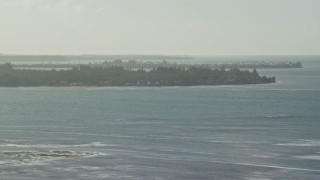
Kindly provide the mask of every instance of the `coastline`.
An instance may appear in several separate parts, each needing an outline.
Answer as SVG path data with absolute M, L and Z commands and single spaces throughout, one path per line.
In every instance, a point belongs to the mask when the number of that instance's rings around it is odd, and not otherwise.
M 225 68 L 215 69 L 199 67 L 182 68 L 184 67 L 171 68 L 163 67 L 159 68 L 155 68 L 149 71 L 144 70 L 143 68 L 138 70 L 126 69 L 122 67 L 95 67 L 85 66 L 75 67 L 69 70 L 50 70 L 52 71 L 39 70 L 14 69 L 10 63 L 9 63 L 0 66 L 0 86 L 5 87 L 25 87 L 48 86 L 64 87 L 69 86 L 148 86 L 186 86 L 209 85 L 231 85 L 254 84 L 274 83 L 276 80 L 274 76 L 272 77 L 260 76 L 258 72 L 254 69 L 253 71 L 236 69 L 230 69 L 226 70 Z

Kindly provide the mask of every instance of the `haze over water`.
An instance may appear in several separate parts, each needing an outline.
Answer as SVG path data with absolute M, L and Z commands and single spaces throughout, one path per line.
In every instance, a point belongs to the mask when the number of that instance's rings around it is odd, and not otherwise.
M 160 87 L 70 87 L 0 88 L 0 111 L 1 115 L 0 132 L 1 140 L 0 167 L 1 177 L 5 179 L 282 179 L 319 179 L 320 175 L 320 138 L 319 134 L 320 84 L 319 78 L 320 66 L 319 61 L 309 60 L 306 56 L 303 69 L 275 69 L 258 71 L 264 75 L 276 75 L 278 82 L 273 84 L 228 86 Z
M 20 73 L 33 74 L 32 67 L 27 70 L 20 64 L 84 64 L 116 59 L 162 61 L 196 64 L 221 62 L 262 61 L 302 62 L 304 68 L 292 69 L 257 69 L 261 75 L 276 77 L 276 83 L 254 85 L 143 87 L 0 87 L 0 179 L 16 180 L 25 179 L 66 179 L 70 180 L 105 179 L 128 180 L 153 179 L 164 180 L 171 179 L 274 180 L 320 180 L 320 22 L 320 0 L 314 0 L 130 0 L 0 0 L 0 64 L 6 63 L 0 71 L 1 85 L 20 85 L 30 80 L 39 86 L 39 75 L 29 79 Z M 55 81 L 54 85 L 72 85 L 64 82 Z M 56 76 L 64 74 L 55 70 Z M 16 69 L 8 61 L 18 65 Z M 61 69 L 71 70 L 70 66 Z M 47 71 L 41 74 L 51 74 Z

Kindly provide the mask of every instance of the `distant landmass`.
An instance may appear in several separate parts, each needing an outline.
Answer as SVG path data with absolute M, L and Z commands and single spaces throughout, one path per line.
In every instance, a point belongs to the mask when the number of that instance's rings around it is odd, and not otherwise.
M 242 69 L 263 69 L 286 68 L 302 68 L 303 66 L 301 62 L 253 62 L 223 63 L 191 64 L 186 63 L 182 63 L 163 61 L 152 62 L 150 61 L 139 61 L 131 60 L 129 61 L 115 60 L 113 61 L 107 61 L 96 63 L 98 62 L 92 63 L 85 63 L 86 66 L 97 67 L 110 67 L 114 66 L 128 68 L 137 68 L 135 69 L 144 68 L 150 69 L 154 68 L 165 67 L 172 68 L 170 67 L 176 68 L 183 67 L 181 68 L 198 67 L 202 67 L 214 69 L 223 67 L 227 69 L 237 68 Z M 33 63 L 29 64 L 12 64 L 16 68 L 30 68 L 28 69 L 36 68 L 51 69 L 57 68 L 55 69 L 71 68 L 75 66 L 79 66 L 84 65 L 83 63 L 74 64 L 74 63 L 67 64 L 61 63 Z
M 0 63 L 12 62 L 15 67 L 22 68 L 71 68 L 77 65 L 85 64 L 89 66 L 120 66 L 126 68 L 147 68 L 170 67 L 181 67 L 186 68 L 195 66 L 200 67 L 219 68 L 223 67 L 229 69 L 233 68 L 246 69 L 279 68 L 302 68 L 303 66 L 300 61 L 296 61 L 297 57 L 284 56 L 284 57 L 272 57 L 261 56 L 261 60 L 252 60 L 251 56 L 239 56 L 234 57 L 226 56 L 215 56 L 211 57 L 199 56 L 183 56 L 153 55 L 0 55 Z M 237 61 L 229 61 L 233 59 Z M 290 61 L 291 57 L 293 60 Z
M 46 70 L 16 69 L 9 63 L 0 65 L 0 86 L 5 87 L 12 87 L 45 86 L 185 86 L 208 85 L 227 85 L 250 84 L 272 83 L 276 81 L 275 77 L 260 76 L 255 69 L 252 71 L 236 69 L 230 69 L 226 70 L 223 66 L 219 69 L 213 69 L 205 67 L 190 67 L 186 68 L 180 67 L 161 67 L 148 70 L 143 69 L 143 68 L 135 70 L 134 69 L 115 66 L 107 67 L 92 67 L 83 65 L 66 70 L 54 70 L 56 69 Z
M 73 61 L 77 62 L 88 61 L 104 61 L 120 59 L 125 60 L 143 60 L 141 61 L 149 60 L 153 61 L 168 60 L 192 60 L 195 58 L 191 56 L 173 55 L 120 55 L 3 55 L 3 53 L 0 57 L 0 61 L 5 62 L 13 62 L 17 61 L 22 62 L 62 62 Z
M 148 68 L 169 67 L 174 67 L 176 68 L 181 67 L 185 68 L 194 67 L 201 67 L 215 69 L 220 68 L 233 69 L 237 68 L 242 69 L 257 69 L 278 68 L 301 68 L 303 67 L 301 62 L 265 62 L 255 61 L 251 62 L 249 61 L 243 62 L 221 63 L 217 63 L 195 64 L 179 63 L 173 62 L 169 62 L 164 60 L 160 62 L 141 62 L 143 61 L 138 62 L 133 60 L 129 61 L 116 60 L 114 61 L 106 61 L 100 64 L 100 65 L 105 66 L 118 66 L 126 68 Z

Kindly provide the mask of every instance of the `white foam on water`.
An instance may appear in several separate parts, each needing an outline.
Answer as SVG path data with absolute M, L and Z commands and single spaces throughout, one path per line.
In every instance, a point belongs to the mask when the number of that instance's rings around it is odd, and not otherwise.
M 93 143 L 82 144 L 70 145 L 52 144 L 20 144 L 12 143 L 0 144 L 0 147 L 9 147 L 26 148 L 68 148 L 85 147 L 107 147 L 114 146 L 116 145 L 101 143 L 103 142 L 91 142 Z
M 96 152 L 80 152 L 64 150 L 60 150 L 60 151 L 19 151 L 4 151 L 0 152 L 0 157 L 7 158 L 33 158 L 31 157 L 40 158 L 51 158 L 51 157 L 55 158 L 64 157 L 62 158 L 75 157 L 89 157 L 96 156 L 105 155 L 104 153 Z
M 48 162 L 57 160 L 75 158 L 88 158 L 95 157 L 104 156 L 108 155 L 100 152 L 80 152 L 64 150 L 62 151 L 6 151 L 0 152 L 0 156 L 2 160 L 1 162 L 0 160 L 0 165 L 10 166 L 14 166 L 35 165 L 43 165 L 48 163 Z
M 31 144 L 23 143 L 24 141 L 11 140 L 9 141 L 3 141 L 7 143 L 0 144 L 0 147 L 6 148 L 6 149 L 10 148 L 10 151 L 0 151 L 0 159 L 1 157 L 0 165 L 9 166 L 14 166 L 37 165 L 43 165 L 48 163 L 48 162 L 62 159 L 77 158 L 86 158 L 102 156 L 108 155 L 100 152 L 86 151 L 73 151 L 77 148 L 88 148 L 101 147 L 112 146 L 114 145 L 107 144 L 100 142 L 94 142 L 83 144 Z M 19 151 L 12 151 L 12 148 L 17 148 Z M 34 149 L 43 149 L 40 151 Z M 67 149 L 73 149 L 72 151 Z
M 114 146 L 116 145 L 101 143 L 103 142 L 91 142 L 93 143 L 86 144 L 72 145 L 72 147 L 105 147 L 110 146 Z

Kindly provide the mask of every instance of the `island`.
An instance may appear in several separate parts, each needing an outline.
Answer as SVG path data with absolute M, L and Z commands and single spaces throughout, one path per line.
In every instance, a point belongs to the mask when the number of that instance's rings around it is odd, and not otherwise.
M 116 59 L 118 60 L 110 61 L 105 61 L 99 65 L 106 66 L 118 66 L 126 68 L 147 68 L 170 67 L 181 67 L 185 68 L 194 67 L 205 67 L 213 69 L 221 68 L 223 67 L 227 69 L 237 69 L 235 68 L 242 69 L 270 69 L 295 68 L 303 68 L 303 66 L 301 62 L 294 62 L 272 61 L 268 61 L 270 62 L 262 61 L 252 61 L 230 62 L 215 62 L 200 64 L 181 63 L 171 62 L 165 60 L 161 61 L 139 61 L 133 60 L 125 61 L 121 59 Z M 95 64 L 91 64 L 92 67 Z
M 149 69 L 134 69 L 115 66 L 101 67 L 94 67 L 82 65 L 65 70 L 59 70 L 53 69 L 49 70 L 33 69 L 15 69 L 11 63 L 0 65 L 0 87 L 19 87 L 42 86 L 187 86 L 210 85 L 229 85 L 252 84 L 272 83 L 276 82 L 275 77 L 260 76 L 255 69 L 251 71 L 247 70 L 242 70 L 234 68 L 230 69 L 227 69 L 223 67 L 213 69 L 206 67 L 201 67 L 191 66 L 187 68 L 181 67 L 161 67 Z
M 182 56 L 177 55 L 173 56 L 165 55 L 14 55 L 0 54 L 0 63 L 13 62 L 15 67 L 22 68 L 69 68 L 77 64 L 85 64 L 89 66 L 121 66 L 125 68 L 140 68 L 175 67 L 180 66 L 186 68 L 192 66 L 216 68 L 224 67 L 227 68 L 251 69 L 290 68 L 302 68 L 303 66 L 299 60 L 303 60 L 305 58 L 301 56 L 258 56 L 194 56 L 186 55 Z
M 14 64 L 14 68 L 18 68 L 23 69 L 21 68 L 38 69 L 65 69 L 69 68 L 70 69 L 76 66 L 84 65 L 92 67 L 112 67 L 116 66 L 125 68 L 138 69 L 144 68 L 145 69 L 150 69 L 162 67 L 173 68 L 177 68 L 202 67 L 214 69 L 219 69 L 223 67 L 227 69 L 236 69 L 234 68 L 243 69 L 272 69 L 295 68 L 303 68 L 302 62 L 294 62 L 272 61 L 253 61 L 231 62 L 214 62 L 201 64 L 199 63 L 194 64 L 174 61 L 174 62 L 164 60 L 160 61 L 145 61 L 129 60 L 115 59 L 117 60 L 105 61 L 89 61 L 85 63 L 80 63 L 80 59 L 78 64 L 73 63 L 69 63 L 58 61 L 49 62 L 43 63 L 38 62 L 28 63 L 24 63 Z

